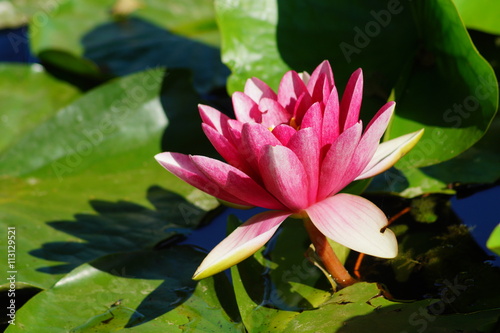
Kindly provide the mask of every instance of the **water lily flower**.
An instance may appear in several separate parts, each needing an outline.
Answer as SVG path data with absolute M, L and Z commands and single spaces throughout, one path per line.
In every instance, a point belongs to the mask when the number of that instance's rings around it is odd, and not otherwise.
M 339 192 L 351 182 L 375 176 L 391 167 L 414 146 L 423 134 L 423 129 L 382 143 L 379 142 L 387 127 L 395 106 L 395 102 L 389 102 L 382 107 L 364 129 L 359 114 L 362 100 L 363 78 L 361 68 L 354 72 L 348 82 L 340 102 L 330 64 L 325 60 L 310 74 L 290 71 L 285 74 L 276 93 L 260 79 L 252 78 L 247 81 L 243 92 L 234 92 L 232 99 L 236 119 L 232 119 L 209 106 L 199 105 L 203 131 L 226 162 L 202 156 L 194 156 L 171 152 L 160 153 L 154 157 L 164 168 L 191 185 L 230 204 L 248 207 L 262 207 L 270 210 L 255 215 L 236 229 L 210 252 L 194 274 L 193 279 L 202 279 L 231 267 L 252 255 L 270 239 L 285 219 L 291 216 L 309 220 L 323 235 L 355 251 L 383 258 L 394 258 L 397 254 L 397 242 L 393 232 L 385 227 L 388 219 L 377 206 L 363 197 Z

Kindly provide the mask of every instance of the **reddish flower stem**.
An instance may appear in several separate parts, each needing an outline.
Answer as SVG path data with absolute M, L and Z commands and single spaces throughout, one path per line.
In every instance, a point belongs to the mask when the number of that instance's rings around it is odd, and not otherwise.
M 310 238 L 314 245 L 316 252 L 321 259 L 324 266 L 338 284 L 343 287 L 349 286 L 357 282 L 349 273 L 341 262 L 328 242 L 327 238 L 319 231 L 309 218 L 304 218 L 304 223 Z

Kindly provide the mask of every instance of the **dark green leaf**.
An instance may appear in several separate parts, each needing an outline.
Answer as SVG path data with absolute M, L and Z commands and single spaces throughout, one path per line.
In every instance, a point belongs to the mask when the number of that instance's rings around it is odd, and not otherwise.
M 498 105 L 498 83 L 492 68 L 478 53 L 474 47 L 451 0 L 440 0 L 438 1 L 422 1 L 412 4 L 420 40 L 415 59 L 404 71 L 395 89 L 395 99 L 398 103 L 396 114 L 387 133 L 385 138 L 393 138 L 425 127 L 426 132 L 416 147 L 402 160 L 395 165 L 401 169 L 410 169 L 421 166 L 432 165 L 456 156 L 470 147 L 484 135 L 496 112 Z

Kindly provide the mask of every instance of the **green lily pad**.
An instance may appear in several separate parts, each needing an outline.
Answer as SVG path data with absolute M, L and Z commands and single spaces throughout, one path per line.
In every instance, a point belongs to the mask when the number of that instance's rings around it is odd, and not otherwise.
M 61 108 L 79 97 L 80 93 L 73 87 L 50 76 L 40 65 L 0 64 L 0 100 L 2 100 L 2 114 L 0 117 L 1 130 L 0 141 L 0 151 L 14 143 L 15 139 L 21 135 L 30 131 L 40 123 L 43 122 L 52 116 Z
M 76 1 L 67 1 L 59 3 L 46 18 L 43 25 L 35 24 L 30 25 L 33 52 L 43 61 L 58 69 L 88 77 L 103 80 L 113 76 L 121 76 L 154 67 L 163 66 L 171 68 L 190 68 L 195 74 L 195 85 L 199 91 L 206 93 L 215 87 L 224 86 L 228 70 L 220 61 L 218 45 L 218 30 L 215 22 L 212 2 L 205 0 L 192 0 L 183 2 L 150 0 L 144 1 L 134 0 L 124 1 L 116 0 L 97 1 L 93 0 L 84 2 Z M 73 20 L 79 16 L 78 24 Z
M 490 332 L 497 320 L 500 310 L 496 309 L 464 314 L 442 315 L 446 301 L 430 299 L 409 303 L 392 302 L 380 296 L 380 292 L 374 283 L 357 283 L 338 292 L 317 309 L 300 312 L 286 311 L 255 303 L 244 290 L 249 286 L 242 283 L 237 268 L 232 269 L 237 300 L 243 323 L 249 332 L 321 332 L 325 331 L 346 332 L 360 332 L 369 327 L 372 332 L 387 332 L 388 327 L 397 332 L 406 330 L 410 327 L 417 329 L 425 329 L 430 328 L 444 332 L 454 332 L 459 329 L 469 329 L 478 332 Z
M 5 233 L 8 227 L 16 227 L 16 256 L 17 281 L 41 288 L 48 288 L 60 279 L 63 273 L 83 262 L 107 253 L 151 246 L 162 238 L 184 233 L 195 224 L 203 210 L 210 209 L 217 205 L 215 200 L 182 182 L 159 166 L 152 156 L 160 151 L 161 138 L 168 123 L 161 105 L 159 92 L 164 75 L 162 70 L 152 70 L 116 80 L 90 92 L 72 104 L 60 110 L 28 133 L 20 133 L 7 148 L 0 153 L 1 193 L 0 222 Z M 101 224 L 106 233 L 94 233 Z M 7 115 L 15 113 L 15 109 L 5 110 Z M 156 190 L 152 185 L 163 187 L 166 191 Z M 158 196 L 168 201 L 159 204 Z M 179 195 L 189 199 L 186 203 Z M 1 273 L 4 282 L 6 271 Z
M 111 332 L 121 330 L 133 332 L 182 332 L 186 330 L 238 332 L 240 324 L 232 319 L 221 303 L 221 299 L 227 301 L 220 288 L 228 288 L 223 276 L 206 279 L 197 283 L 190 278 L 205 254 L 184 245 L 156 251 L 151 250 L 123 253 L 106 256 L 77 268 L 59 281 L 51 288 L 38 294 L 16 313 L 16 325 L 10 325 L 7 332 L 22 332 L 35 328 L 37 332 Z
M 29 254 L 38 258 L 63 263 L 56 266 L 39 267 L 38 271 L 53 274 L 65 273 L 82 264 L 107 254 L 155 247 L 159 243 L 177 241 L 190 234 L 199 223 L 205 211 L 191 204 L 181 196 L 156 186 L 149 188 L 146 196 L 155 209 L 150 209 L 143 206 L 125 201 L 111 202 L 92 200 L 89 203 L 98 214 L 75 214 L 75 221 L 51 221 L 46 224 L 56 230 L 78 238 L 78 241 L 61 241 L 44 243 L 39 249 L 30 250 Z
M 453 0 L 465 24 L 469 28 L 474 29 L 494 34 L 500 34 L 500 23 L 498 19 L 498 14 L 500 10 L 500 5 L 497 1 L 491 0 Z
M 395 166 L 403 170 L 435 164 L 452 158 L 469 148 L 483 136 L 495 115 L 498 105 L 498 84 L 492 68 L 479 54 L 473 45 L 452 2 L 448 0 L 421 2 L 412 5 L 415 13 L 415 20 L 419 30 L 420 43 L 416 57 L 411 65 L 403 72 L 395 90 L 395 99 L 398 104 L 396 114 L 386 134 L 387 140 L 424 127 L 426 132 L 415 148 Z
M 498 112 L 485 135 L 473 146 L 453 159 L 434 165 L 420 168 L 416 168 L 400 171 L 394 168 L 380 175 L 375 177 L 373 182 L 368 187 L 368 192 L 396 192 L 405 197 L 412 198 L 427 193 L 436 193 L 455 194 L 455 185 L 472 184 L 470 185 L 492 184 L 500 179 L 500 170 L 498 166 L 500 163 L 500 147 L 497 143 L 500 139 L 500 117 Z

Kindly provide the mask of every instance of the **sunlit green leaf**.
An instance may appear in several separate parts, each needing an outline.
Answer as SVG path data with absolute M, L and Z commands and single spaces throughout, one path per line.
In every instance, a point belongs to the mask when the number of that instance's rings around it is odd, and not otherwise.
M 466 26 L 470 28 L 479 30 L 494 34 L 500 34 L 500 23 L 498 19 L 498 14 L 500 11 L 500 2 L 493 0 L 453 0 Z
M 15 141 L 22 133 L 27 133 L 39 124 L 54 115 L 59 109 L 68 104 L 79 96 L 79 92 L 71 86 L 59 81 L 47 74 L 40 65 L 0 64 L 0 99 L 2 102 L 2 113 L 0 117 L 1 130 L 0 141 L 0 151 L 4 149 Z
M 490 236 L 486 244 L 488 248 L 497 254 L 500 255 L 500 223 L 493 231 Z
M 160 86 L 164 75 L 163 71 L 153 70 L 117 80 L 87 94 L 72 104 L 62 109 L 28 133 L 20 133 L 0 155 L 1 195 L 0 223 L 4 226 L 2 233 L 6 232 L 6 226 L 15 227 L 17 236 L 17 281 L 43 288 L 49 287 L 71 268 L 104 254 L 150 246 L 161 239 L 186 232 L 186 228 L 194 226 L 202 211 L 177 195 L 187 196 L 199 207 L 207 209 L 216 206 L 215 201 L 177 179 L 158 165 L 153 156 L 160 151 L 161 139 L 168 121 L 160 103 Z M 168 190 L 155 189 L 154 184 Z M 8 110 L 13 115 L 17 110 Z

